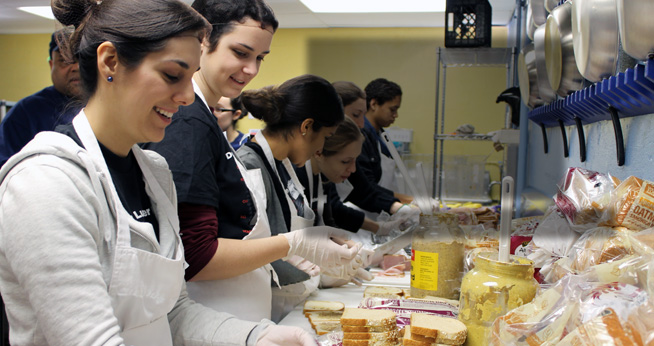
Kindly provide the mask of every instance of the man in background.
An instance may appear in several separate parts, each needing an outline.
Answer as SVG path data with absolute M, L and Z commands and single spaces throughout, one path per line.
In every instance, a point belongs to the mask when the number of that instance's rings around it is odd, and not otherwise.
M 59 51 L 57 36 L 66 34 L 62 29 L 52 34 L 49 49 L 49 63 L 53 85 L 39 91 L 18 101 L 15 106 L 10 109 L 0 125 L 0 168 L 13 155 L 22 149 L 40 131 L 52 131 L 59 124 L 70 123 L 79 110 L 79 105 L 75 106 L 71 102 L 81 94 L 79 64 L 66 61 Z

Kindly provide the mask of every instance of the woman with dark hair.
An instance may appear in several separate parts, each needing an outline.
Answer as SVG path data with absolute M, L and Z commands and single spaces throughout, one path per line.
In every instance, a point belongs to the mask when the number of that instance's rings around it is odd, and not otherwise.
M 248 136 L 247 136 L 236 129 L 236 124 L 242 117 L 247 116 L 248 112 L 243 106 L 240 97 L 232 98 L 231 99 L 223 96 L 219 100 L 215 108 L 211 107 L 212 112 L 217 119 L 219 127 L 222 129 L 228 141 L 234 150 L 238 150 L 248 139 Z
M 140 149 L 136 143 L 160 141 L 177 108 L 193 102 L 192 76 L 199 66 L 201 41 L 209 30 L 208 23 L 188 5 L 175 0 L 151 0 L 144 2 L 125 0 L 94 1 L 82 0 L 52 0 L 53 13 L 62 24 L 75 26 L 75 33 L 59 48 L 70 58 L 74 56 L 79 62 L 86 105 L 69 125 L 40 134 L 0 170 L 0 290 L 5 301 L 10 328 L 10 343 L 16 345 L 160 345 L 187 344 L 226 345 L 314 344 L 309 335 L 299 329 L 242 321 L 197 304 L 188 298 L 183 277 L 185 264 L 177 214 L 175 187 L 165 161 L 160 155 Z
M 189 265 L 185 273 L 190 298 L 202 304 L 250 321 L 258 321 L 271 316 L 272 282 L 275 278 L 269 263 L 284 258 L 292 258 L 307 271 L 314 273 L 316 269 L 298 260 L 298 256 L 323 268 L 348 264 L 356 255 L 358 248 L 344 248 L 329 239 L 331 235 L 346 237 L 335 229 L 329 232 L 305 229 L 272 237 L 264 206 L 263 185 L 259 171 L 247 171 L 239 161 L 209 108 L 217 104 L 221 97 L 237 97 L 243 89 L 257 74 L 264 57 L 269 53 L 272 39 L 278 24 L 271 10 L 263 0 L 197 0 L 191 5 L 212 24 L 213 31 L 203 42 L 199 70 L 193 75 L 194 98 L 191 104 L 180 108 L 173 118 L 163 141 L 144 145 L 165 157 L 170 167 L 177 190 L 178 210 L 186 260 Z
M 243 103 L 253 116 L 265 122 L 265 128 L 258 133 L 237 152 L 247 169 L 261 169 L 266 199 L 266 210 L 273 234 L 284 234 L 309 227 L 314 225 L 314 214 L 302 190 L 302 184 L 298 181 L 293 165 L 301 167 L 316 153 L 321 151 L 326 138 L 332 135 L 338 125 L 344 118 L 341 102 L 332 85 L 321 77 L 310 75 L 304 75 L 289 80 L 276 87 L 271 86 L 256 90 L 247 90 L 241 95 Z M 280 279 L 282 290 L 273 289 L 272 314 L 273 321 L 279 321 L 298 303 L 307 297 L 318 286 L 319 278 L 311 276 L 287 262 L 277 261 L 272 264 Z

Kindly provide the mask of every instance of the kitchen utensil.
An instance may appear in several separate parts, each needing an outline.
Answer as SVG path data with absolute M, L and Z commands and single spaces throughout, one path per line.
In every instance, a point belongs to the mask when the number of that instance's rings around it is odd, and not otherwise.
M 518 58 L 518 74 L 521 96 L 521 98 L 528 107 L 533 108 L 541 105 L 545 102 L 539 97 L 535 62 L 535 55 L 533 42 L 524 46 Z
M 530 4 L 532 8 L 532 14 L 534 22 L 537 27 L 542 25 L 545 24 L 547 17 L 548 14 L 545 8 L 545 0 L 530 0 Z
M 654 22 L 651 17 L 654 12 L 654 2 L 650 0 L 617 0 L 617 8 L 619 27 L 619 33 L 624 52 L 636 59 L 645 60 L 649 58 L 654 52 L 654 40 L 651 39 L 654 35 Z
M 572 3 L 568 1 L 553 9 L 547 19 L 545 31 L 545 58 L 548 77 L 551 87 L 557 94 L 563 97 L 567 96 L 572 92 L 582 89 L 584 80 L 578 69 L 575 61 L 573 44 L 571 15 Z
M 550 103 L 556 99 L 556 95 L 550 84 L 548 76 L 545 52 L 545 32 L 546 28 L 545 25 L 540 25 L 536 30 L 534 37 L 534 41 L 535 61 L 537 78 L 538 92 L 539 97 L 546 103 Z
M 592 82 L 597 82 L 615 73 L 618 53 L 618 39 L 619 33 L 616 0 L 573 0 L 572 5 L 572 26 L 574 55 L 578 69 L 583 77 Z
M 514 198 L 513 193 L 514 181 L 512 177 L 507 176 L 502 179 L 501 208 L 500 224 L 499 251 L 499 262 L 509 262 L 510 248 L 511 222 L 513 214 L 513 202 Z
M 525 27 L 526 25 L 525 31 L 527 35 L 530 40 L 533 40 L 535 30 L 537 27 L 534 22 L 533 17 L 532 9 L 531 7 L 531 3 L 530 3 L 527 8 L 526 18 L 525 23 Z

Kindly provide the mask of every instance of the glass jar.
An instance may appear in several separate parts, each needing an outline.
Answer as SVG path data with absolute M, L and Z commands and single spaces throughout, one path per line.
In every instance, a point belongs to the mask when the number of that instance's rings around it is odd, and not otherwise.
M 534 272 L 533 262 L 525 258 L 511 255 L 509 263 L 498 261 L 498 252 L 480 252 L 475 259 L 475 267 L 463 277 L 458 318 L 468 327 L 468 335 L 465 345 L 472 346 L 488 345 L 490 340 L 489 333 L 492 323 L 497 317 L 505 315 L 509 311 L 517 307 L 532 301 L 538 289 L 538 282 L 533 278 Z
M 458 300 L 463 273 L 464 257 L 464 240 L 463 233 L 458 224 L 458 217 L 452 214 L 442 213 L 436 213 L 432 215 L 421 215 L 419 225 L 412 235 L 411 264 L 411 296 L 415 298 L 423 298 L 429 296 Z

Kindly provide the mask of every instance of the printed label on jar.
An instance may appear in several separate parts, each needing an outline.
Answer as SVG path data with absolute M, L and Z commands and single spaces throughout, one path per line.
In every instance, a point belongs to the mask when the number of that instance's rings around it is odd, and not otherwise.
M 418 251 L 412 249 L 411 263 L 412 267 L 411 274 L 411 286 L 420 289 L 425 290 L 436 291 L 438 288 L 438 272 L 439 254 L 437 253 Z

